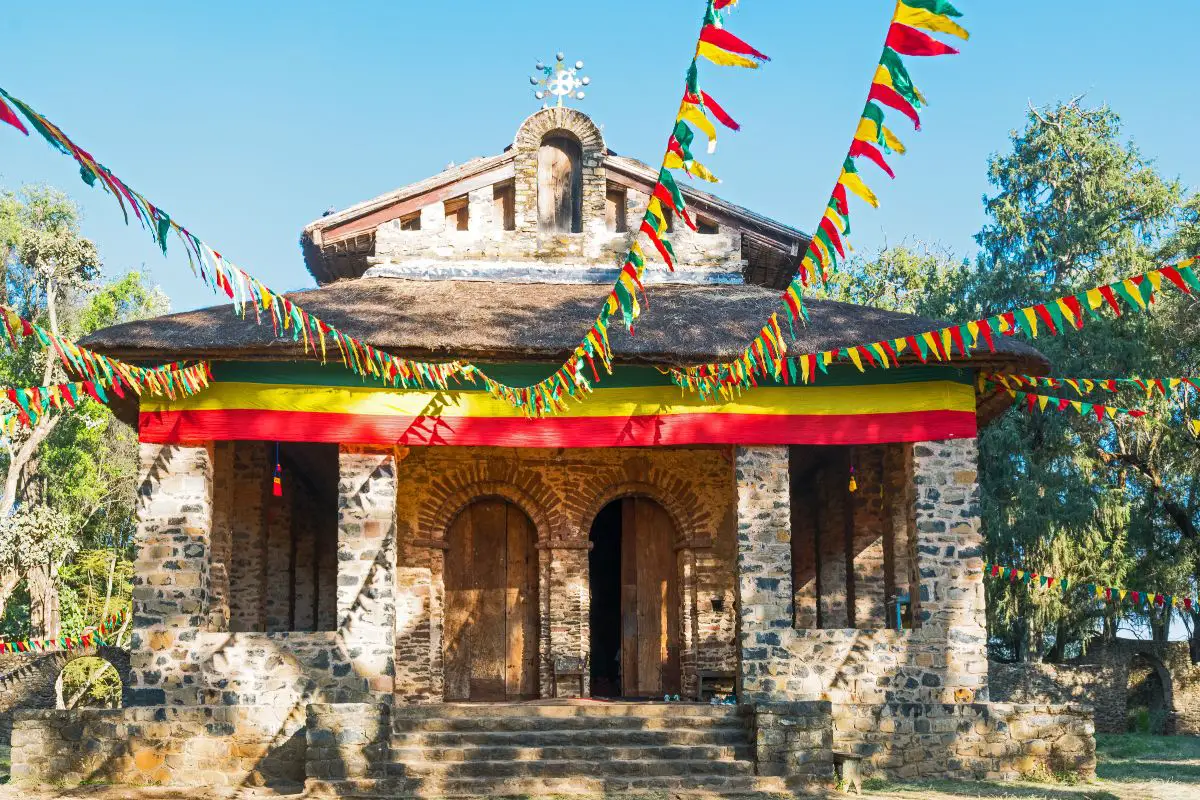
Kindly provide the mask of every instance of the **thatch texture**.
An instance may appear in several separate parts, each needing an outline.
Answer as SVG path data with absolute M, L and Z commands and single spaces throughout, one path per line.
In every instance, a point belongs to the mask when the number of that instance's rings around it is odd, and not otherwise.
M 596 285 L 538 284 L 361 278 L 287 295 L 304 309 L 364 341 L 398 355 L 436 359 L 468 358 L 518 360 L 559 360 L 572 350 L 594 317 L 608 287 Z M 728 359 L 738 354 L 780 302 L 778 291 L 755 286 L 709 286 L 649 285 L 649 306 L 631 338 L 614 323 L 610 336 L 618 361 L 678 364 Z M 252 308 L 244 321 L 225 305 L 109 327 L 87 337 L 80 343 L 113 356 L 157 361 L 184 358 L 289 358 L 300 352 L 300 344 L 274 335 L 269 318 L 256 325 Z M 826 300 L 808 300 L 811 322 L 799 330 L 792 352 L 812 352 L 924 332 L 938 327 L 937 321 Z M 1049 364 L 1036 350 L 1010 337 L 998 337 L 998 352 L 970 360 L 971 365 L 1000 364 L 1026 372 L 1045 372 Z

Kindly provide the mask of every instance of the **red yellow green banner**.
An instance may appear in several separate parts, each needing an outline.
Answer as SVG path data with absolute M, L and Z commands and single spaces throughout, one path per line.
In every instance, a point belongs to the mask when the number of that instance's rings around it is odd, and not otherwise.
M 857 444 L 973 437 L 976 433 L 975 393 L 969 370 L 916 367 L 866 381 L 854 371 L 838 369 L 823 386 L 765 385 L 751 395 L 715 404 L 680 393 L 660 371 L 645 367 L 623 366 L 583 404 L 575 404 L 561 414 L 535 421 L 481 389 L 464 388 L 447 391 L 405 390 L 365 384 L 351 373 L 306 363 L 220 363 L 213 365 L 214 380 L 204 393 L 183 398 L 142 398 L 139 427 L 141 441 L 164 443 L 203 440 L 315 441 L 387 445 L 444 445 L 533 447 L 593 447 L 722 444 Z M 489 370 L 512 381 L 543 369 L 538 365 L 490 365 Z

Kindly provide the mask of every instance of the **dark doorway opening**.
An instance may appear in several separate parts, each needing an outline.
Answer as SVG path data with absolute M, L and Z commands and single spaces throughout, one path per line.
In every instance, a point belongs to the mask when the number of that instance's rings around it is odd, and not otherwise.
M 664 509 L 650 498 L 635 496 L 614 501 L 599 512 L 590 533 L 593 548 L 589 555 L 591 598 L 590 610 L 592 695 L 599 697 L 656 698 L 680 693 L 680 615 L 676 576 L 675 527 Z
M 593 697 L 617 697 L 621 695 L 620 667 L 621 617 L 621 502 L 607 504 L 597 515 L 590 531 L 589 578 L 591 597 L 589 617 L 591 649 L 589 653 L 591 692 Z

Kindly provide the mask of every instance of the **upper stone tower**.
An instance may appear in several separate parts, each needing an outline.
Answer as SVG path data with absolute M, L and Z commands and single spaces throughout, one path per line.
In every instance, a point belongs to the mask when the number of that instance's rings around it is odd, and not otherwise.
M 659 169 L 609 151 L 599 128 L 586 113 L 563 106 L 538 110 L 520 124 L 512 145 L 496 156 L 474 159 L 430 178 L 322 218 L 305 227 L 302 238 L 307 266 L 320 284 L 366 274 L 409 278 L 568 283 L 613 281 L 641 222 Z M 669 235 L 677 256 L 675 272 L 652 268 L 647 275 L 649 281 L 687 283 L 754 283 L 783 286 L 809 238 L 804 234 L 687 185 L 681 187 L 700 230 L 669 220 Z

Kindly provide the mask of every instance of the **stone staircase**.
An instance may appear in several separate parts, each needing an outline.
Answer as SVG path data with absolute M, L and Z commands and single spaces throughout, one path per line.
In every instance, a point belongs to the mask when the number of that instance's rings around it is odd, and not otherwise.
M 789 794 L 783 779 L 756 776 L 749 716 L 740 708 L 686 703 L 612 703 L 585 701 L 557 701 L 508 704 L 450 704 L 393 708 L 392 731 L 386 777 L 308 782 L 309 795 L 351 798 L 411 797 L 416 798 L 486 797 L 554 795 L 626 796 L 632 793 L 668 793 L 672 796 L 762 798 Z

